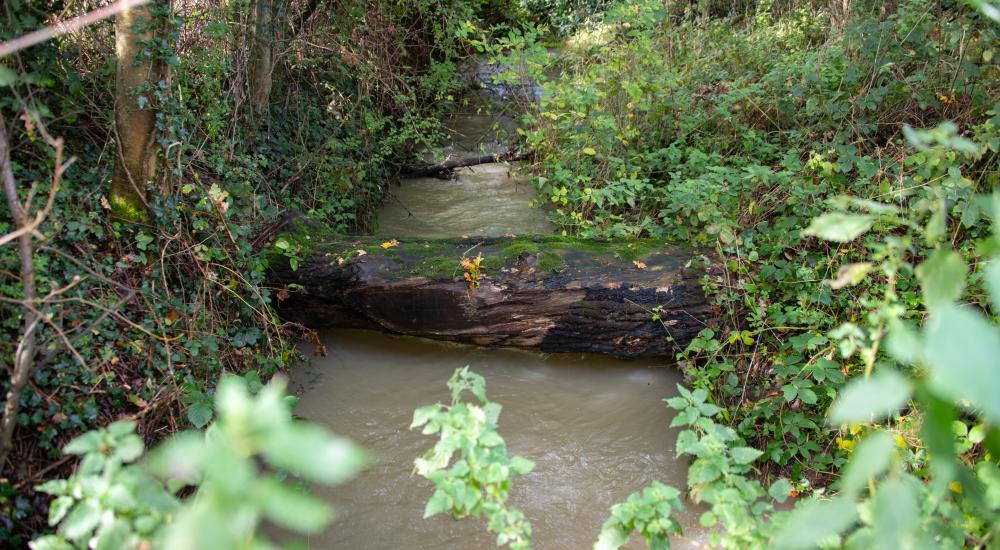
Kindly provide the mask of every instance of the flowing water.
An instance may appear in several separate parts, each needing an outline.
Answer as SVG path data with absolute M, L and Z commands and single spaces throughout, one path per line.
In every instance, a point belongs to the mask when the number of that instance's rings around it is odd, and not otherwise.
M 301 399 L 297 413 L 363 445 L 373 455 L 373 463 L 358 478 L 340 487 L 316 489 L 336 507 L 338 518 L 325 533 L 308 539 L 309 548 L 364 550 L 391 549 L 486 549 L 496 547 L 483 519 L 453 520 L 445 514 L 422 520 L 423 507 L 433 491 L 433 484 L 411 473 L 413 461 L 437 440 L 408 430 L 414 408 L 450 398 L 445 383 L 455 369 L 468 365 L 486 378 L 489 397 L 503 406 L 499 426 L 511 452 L 535 461 L 535 471 L 512 482 L 511 501 L 531 520 L 536 549 L 587 549 L 594 543 L 610 506 L 655 480 L 684 488 L 687 465 L 674 454 L 675 431 L 667 429 L 672 416 L 661 399 L 675 395 L 680 375 L 661 361 L 626 362 L 598 356 L 575 354 L 543 355 L 526 351 L 487 349 L 365 332 L 330 331 L 321 338 L 330 353 L 292 371 L 292 385 Z M 457 181 L 426 178 L 404 181 L 381 211 L 379 233 L 387 238 L 548 233 L 554 230 L 541 211 L 528 205 L 535 196 L 526 179 L 508 165 L 492 164 L 459 170 Z M 499 149 L 490 117 L 471 115 L 451 120 L 456 139 L 449 152 Z M 689 532 L 697 522 L 693 510 L 680 517 Z M 678 540 L 675 547 L 698 547 L 699 539 Z M 626 548 L 645 548 L 636 535 Z

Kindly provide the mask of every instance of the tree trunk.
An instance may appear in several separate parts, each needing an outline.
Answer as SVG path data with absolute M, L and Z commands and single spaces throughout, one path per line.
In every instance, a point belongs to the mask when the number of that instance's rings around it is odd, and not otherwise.
M 256 0 L 255 9 L 255 24 L 250 85 L 250 101 L 255 110 L 262 111 L 268 108 L 272 86 L 272 76 L 274 68 L 274 57 L 275 19 L 274 8 L 276 3 L 271 0 Z
M 840 34 L 846 27 L 850 19 L 851 5 L 851 0 L 831 0 L 830 6 L 831 16 L 831 34 Z
M 110 202 L 113 216 L 132 221 L 138 221 L 145 218 L 148 203 L 146 189 L 155 176 L 157 157 L 154 138 L 156 114 L 153 104 L 152 89 L 167 76 L 165 66 L 159 59 L 147 59 L 141 55 L 144 49 L 141 43 L 153 39 L 156 33 L 151 3 L 123 11 L 116 18 L 115 26 L 117 59 L 115 99 L 115 126 L 118 151 L 112 182 Z
M 278 234 L 271 249 L 269 281 L 280 287 L 278 312 L 286 319 L 313 327 L 352 327 L 488 346 L 535 348 L 545 352 L 591 352 L 626 358 L 672 355 L 692 340 L 715 317 L 698 284 L 704 269 L 691 268 L 692 252 L 656 240 L 597 241 L 560 237 L 481 238 L 391 241 L 383 247 L 380 239 L 369 237 L 324 237 L 321 230 L 298 225 L 295 229 Z M 481 273 L 478 278 L 460 265 L 463 258 L 482 257 Z M 288 257 L 294 257 L 298 269 L 292 270 Z

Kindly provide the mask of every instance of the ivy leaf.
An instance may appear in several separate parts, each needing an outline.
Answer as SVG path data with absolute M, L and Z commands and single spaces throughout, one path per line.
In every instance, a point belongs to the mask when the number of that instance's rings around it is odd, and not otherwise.
M 905 404 L 911 393 L 912 389 L 904 377 L 893 371 L 883 371 L 867 379 L 859 379 L 851 381 L 839 394 L 830 411 L 829 421 L 834 425 L 876 421 L 896 411 Z
M 856 238 L 870 229 L 874 222 L 874 217 L 869 215 L 851 214 L 833 212 L 825 214 L 813 219 L 808 227 L 802 234 L 807 235 L 813 235 L 825 240 L 840 242 L 848 242 Z
M 996 423 L 1000 423 L 1000 371 L 996 361 L 1000 354 L 1000 335 L 995 326 L 979 314 L 970 309 L 951 306 L 943 309 L 931 318 L 927 332 L 925 352 L 932 380 L 930 387 L 935 393 L 956 401 L 966 400 L 983 411 L 984 415 Z
M 201 429 L 211 421 L 213 414 L 211 403 L 206 400 L 204 401 L 197 401 L 187 408 L 186 415 L 189 421 L 197 428 Z
M 920 281 L 926 305 L 929 310 L 934 310 L 949 305 L 960 298 L 964 289 L 967 269 L 965 263 L 959 254 L 951 249 L 942 247 L 937 249 L 922 263 L 916 269 L 916 275 Z

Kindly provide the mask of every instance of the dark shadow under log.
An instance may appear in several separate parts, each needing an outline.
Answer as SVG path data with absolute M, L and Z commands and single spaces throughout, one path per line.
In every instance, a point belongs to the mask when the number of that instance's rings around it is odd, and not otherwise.
M 272 250 L 270 282 L 284 288 L 279 294 L 279 315 L 310 327 L 341 327 L 375 329 L 387 332 L 482 345 L 533 348 L 546 352 L 590 352 L 625 358 L 671 356 L 711 321 L 714 315 L 698 284 L 705 262 L 688 251 L 656 240 L 597 241 L 560 237 L 480 238 L 436 240 L 407 240 L 382 247 L 382 240 L 371 237 L 324 237 L 319 231 L 301 228 L 278 234 Z M 470 288 L 460 264 L 463 257 L 472 258 L 482 255 L 482 274 L 477 288 Z M 286 252 L 299 257 L 297 270 L 292 270 L 287 260 Z

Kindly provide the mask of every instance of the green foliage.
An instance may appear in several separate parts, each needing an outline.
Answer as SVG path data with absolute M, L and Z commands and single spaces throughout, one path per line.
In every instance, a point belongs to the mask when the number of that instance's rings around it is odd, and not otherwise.
M 679 490 L 655 481 L 651 485 L 638 492 L 631 494 L 624 503 L 615 504 L 611 509 L 611 516 L 603 525 L 598 539 L 594 546 L 594 550 L 616 550 L 627 542 L 630 534 L 634 531 L 640 533 L 647 542 L 648 547 L 653 550 L 670 550 L 669 534 L 682 534 L 681 526 L 672 515 L 673 511 L 682 509 Z
M 252 396 L 243 378 L 231 376 L 221 380 L 215 400 L 219 418 L 205 433 L 187 432 L 175 436 L 153 451 L 147 461 L 138 461 L 145 450 L 142 440 L 135 434 L 136 422 L 121 421 L 75 438 L 64 450 L 83 459 L 70 479 L 51 480 L 37 488 L 56 497 L 50 507 L 49 524 L 58 527 L 57 534 L 40 537 L 30 544 L 34 550 L 73 548 L 115 549 L 153 547 L 170 549 L 255 548 L 271 546 L 256 533 L 263 519 L 298 533 L 314 533 L 327 525 L 333 515 L 328 505 L 304 492 L 303 486 L 283 481 L 289 475 L 302 482 L 337 484 L 355 475 L 365 463 L 364 453 L 349 441 L 334 436 L 322 427 L 292 420 L 283 381 L 276 379 Z M 194 487 L 194 493 L 182 500 L 176 495 L 186 487 Z
M 535 464 L 520 456 L 509 457 L 505 442 L 496 429 L 501 406 L 487 399 L 484 378 L 465 367 L 455 371 L 448 383 L 452 396 L 451 405 L 435 404 L 415 409 L 411 429 L 421 427 L 423 434 L 440 434 L 439 441 L 421 457 L 416 459 L 414 471 L 433 482 L 436 488 L 425 508 L 424 518 L 447 511 L 457 518 L 486 515 L 488 529 L 497 535 L 497 546 L 507 545 L 514 550 L 531 548 L 531 525 L 518 509 L 506 504 L 512 477 L 530 472 Z M 461 393 L 469 391 L 479 403 L 468 403 L 462 400 Z

